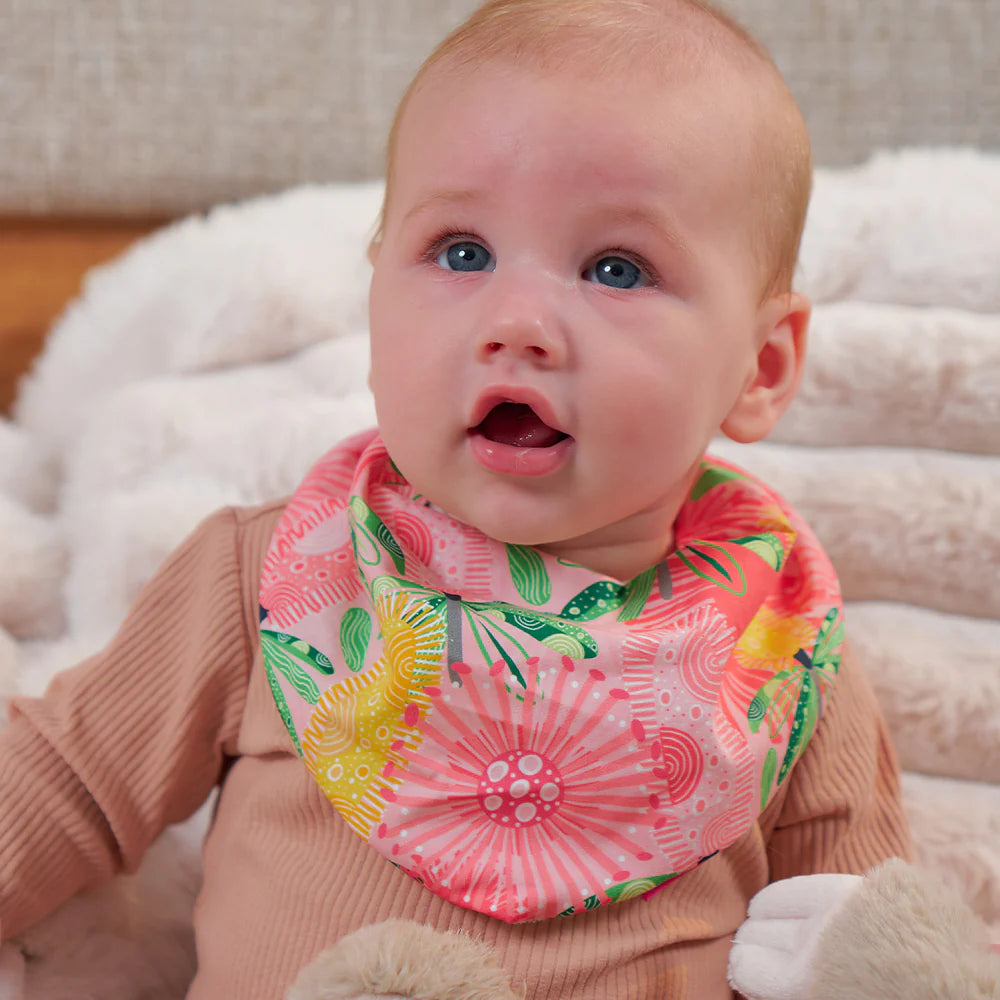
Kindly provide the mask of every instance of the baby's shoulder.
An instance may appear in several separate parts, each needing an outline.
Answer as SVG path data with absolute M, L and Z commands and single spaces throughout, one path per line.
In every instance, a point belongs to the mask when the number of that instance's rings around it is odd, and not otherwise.
M 271 528 L 272 532 L 288 503 L 289 497 L 282 498 L 262 504 L 245 506 L 232 506 L 225 508 L 217 513 L 230 517 L 235 528 L 245 531 Z
M 203 519 L 174 557 L 184 563 L 188 563 L 187 553 L 197 553 L 195 565 L 213 574 L 218 574 L 226 565 L 237 575 L 245 598 L 255 603 L 257 586 L 265 554 L 287 504 L 287 498 L 254 505 L 234 505 L 220 508 Z

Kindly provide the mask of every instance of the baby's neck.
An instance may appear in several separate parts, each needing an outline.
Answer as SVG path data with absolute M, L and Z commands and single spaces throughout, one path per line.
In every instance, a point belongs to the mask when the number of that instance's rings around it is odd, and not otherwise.
M 622 520 L 573 538 L 537 545 L 539 549 L 568 562 L 577 564 L 597 573 L 624 583 L 659 563 L 675 548 L 674 523 L 693 487 L 701 462 L 701 457 L 670 496 L 664 497 Z
M 625 583 L 660 561 L 673 549 L 673 533 L 671 529 L 666 537 L 637 539 L 617 543 L 613 541 L 605 542 L 596 541 L 588 545 L 586 539 L 576 539 L 537 546 L 542 550 L 567 562 L 578 564 L 594 572 Z

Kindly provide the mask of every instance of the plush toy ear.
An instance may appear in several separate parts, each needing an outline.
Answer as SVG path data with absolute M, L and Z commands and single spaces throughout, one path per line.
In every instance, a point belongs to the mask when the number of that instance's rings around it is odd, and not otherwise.
M 302 971 L 287 996 L 287 1000 L 468 1000 L 523 1000 L 524 992 L 513 991 L 506 975 L 487 946 L 463 934 L 439 932 L 415 922 L 395 919 L 359 929 L 322 953 Z

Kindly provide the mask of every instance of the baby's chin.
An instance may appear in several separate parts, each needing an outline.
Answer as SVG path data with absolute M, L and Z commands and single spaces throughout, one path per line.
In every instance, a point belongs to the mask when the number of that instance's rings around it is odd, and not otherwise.
M 550 511 L 539 511 L 525 512 L 520 516 L 508 506 L 488 506 L 482 502 L 464 503 L 460 499 L 443 496 L 437 499 L 431 490 L 421 494 L 433 507 L 463 524 L 480 532 L 498 543 L 543 548 L 571 542 L 575 535 L 567 530 L 570 519 Z
M 567 501 L 565 489 L 557 490 L 546 486 L 537 479 L 520 478 L 496 485 L 496 489 L 467 487 L 463 489 L 442 488 L 443 477 L 439 474 L 425 477 L 415 468 L 416 475 L 410 474 L 400 462 L 396 464 L 417 494 L 434 509 L 481 533 L 497 543 L 551 550 L 555 555 L 564 548 L 571 549 L 582 542 L 586 548 L 589 540 L 603 538 L 609 526 L 593 517 L 585 518 L 580 504 Z
M 487 536 L 498 543 L 543 548 L 548 545 L 556 545 L 570 541 L 571 537 L 547 524 L 525 519 L 519 520 L 503 515 L 495 515 L 476 513 L 463 513 L 460 508 L 450 509 L 447 505 L 434 503 L 436 507 L 455 519 Z

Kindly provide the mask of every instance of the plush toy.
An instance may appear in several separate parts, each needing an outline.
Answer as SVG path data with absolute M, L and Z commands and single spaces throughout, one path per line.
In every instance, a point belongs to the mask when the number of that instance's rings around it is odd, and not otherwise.
M 290 991 L 287 1000 L 523 1000 L 525 990 L 515 991 L 487 946 L 463 934 L 439 932 L 411 921 L 390 920 L 379 924 L 364 927 L 340 940 L 335 946 L 321 953 L 300 975 Z
M 730 985 L 748 1000 L 1000 1000 L 1000 954 L 990 950 L 987 929 L 953 892 L 901 861 L 892 860 L 864 877 L 848 875 L 810 875 L 779 881 L 760 891 L 751 902 L 747 919 L 735 936 L 729 967 Z M 439 932 L 410 921 L 391 920 L 355 931 L 321 954 L 301 972 L 286 1000 L 524 1000 L 524 987 L 512 983 L 487 946 L 462 934 Z M 0 948 L 0 1000 L 24 1000 L 24 960 L 14 944 Z
M 991 954 L 985 926 L 953 893 L 902 861 L 893 860 L 864 877 L 848 875 L 813 875 L 784 880 L 765 887 L 751 902 L 748 918 L 736 934 L 729 967 L 731 986 L 749 1000 L 1000 1000 L 1000 955 Z M 411 922 L 394 920 L 358 930 L 321 955 L 304 970 L 288 995 L 288 1000 L 521 1000 L 525 993 L 514 988 L 486 946 L 463 935 L 434 931 Z
M 863 877 L 847 875 L 814 875 L 781 880 L 760 891 L 751 902 L 747 919 L 737 933 L 730 956 L 730 983 L 749 1000 L 1000 1000 L 1000 955 L 990 949 L 987 928 L 951 890 L 896 858 Z

